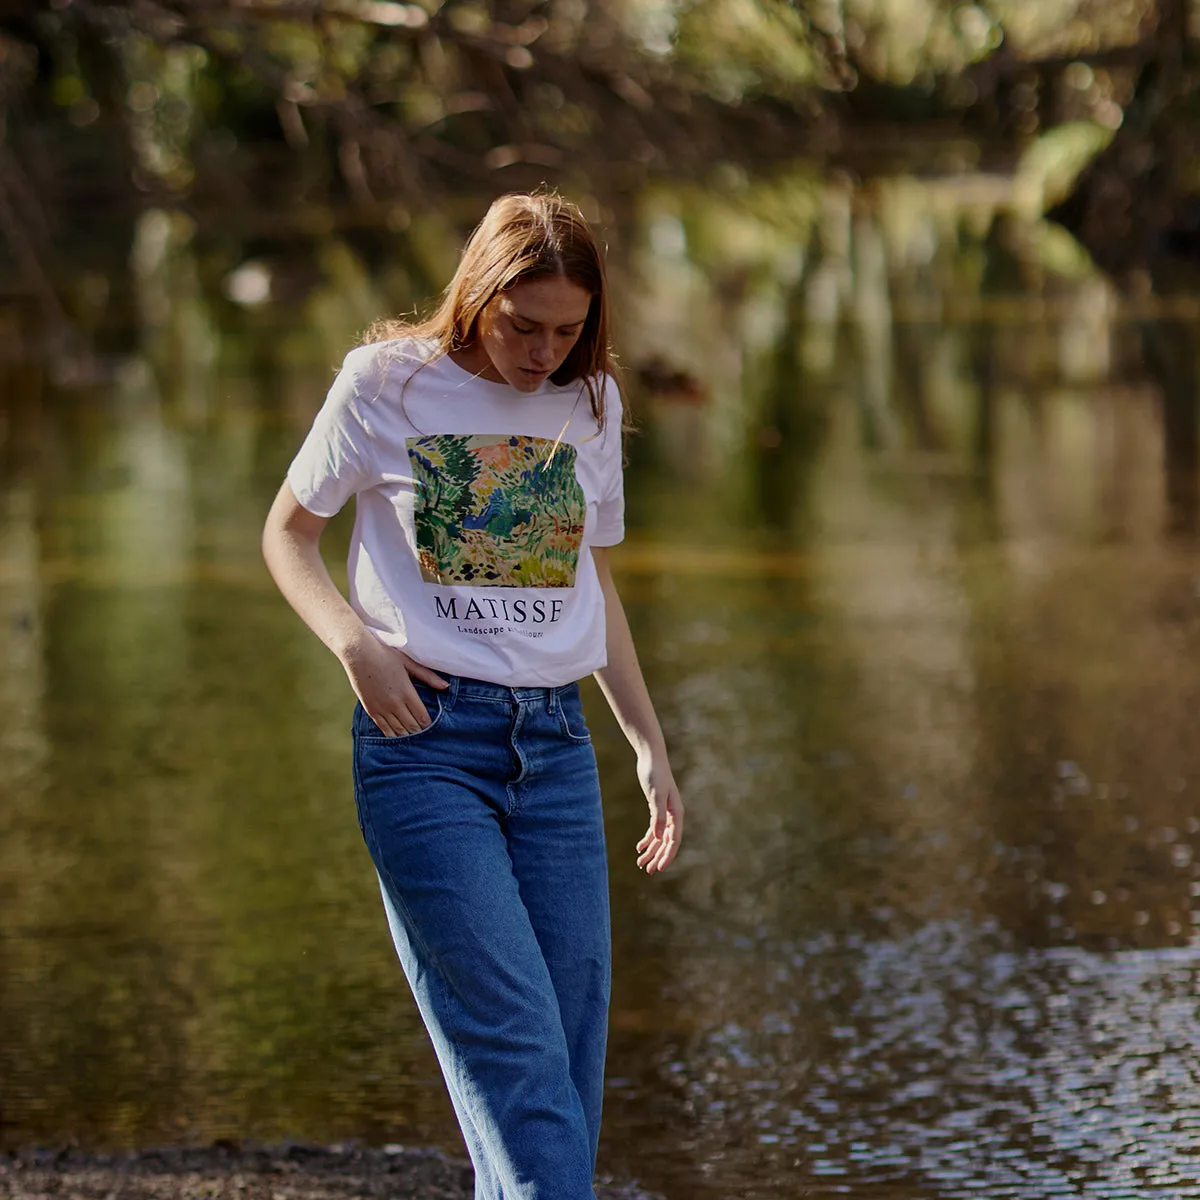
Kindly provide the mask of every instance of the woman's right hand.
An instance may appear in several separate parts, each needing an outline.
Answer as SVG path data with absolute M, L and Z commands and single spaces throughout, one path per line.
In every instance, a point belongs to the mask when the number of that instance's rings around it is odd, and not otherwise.
M 320 554 L 319 541 L 329 519 L 310 512 L 298 502 L 288 482 L 282 483 L 263 529 L 263 553 L 266 564 L 279 588 L 300 617 L 338 657 L 362 706 L 385 736 L 400 736 L 417 732 L 431 724 L 428 714 L 411 681 L 417 679 L 440 691 L 449 685 L 440 676 L 374 636 L 335 586 Z
M 426 707 L 413 686 L 412 680 L 416 679 L 438 690 L 448 687 L 448 683 L 433 671 L 417 663 L 402 651 L 385 644 L 365 628 L 360 636 L 353 638 L 339 656 L 351 685 L 363 708 L 386 737 L 407 735 L 419 732 L 431 723 Z

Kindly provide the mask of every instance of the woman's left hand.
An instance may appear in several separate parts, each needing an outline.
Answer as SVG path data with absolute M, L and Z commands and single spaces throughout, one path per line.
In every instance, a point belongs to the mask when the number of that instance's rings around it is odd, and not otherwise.
M 637 863 L 648 875 L 663 871 L 672 862 L 679 848 L 683 832 L 684 806 L 670 767 L 665 758 L 647 754 L 638 758 L 638 778 L 646 797 L 650 813 L 649 829 L 637 844 L 638 857 Z

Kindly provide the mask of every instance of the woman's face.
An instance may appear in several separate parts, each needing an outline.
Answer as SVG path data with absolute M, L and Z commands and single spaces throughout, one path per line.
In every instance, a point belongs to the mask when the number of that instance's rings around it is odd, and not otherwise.
M 587 318 L 592 297 L 583 287 L 561 276 L 550 276 L 518 283 L 492 298 L 479 315 L 477 341 L 455 360 L 487 380 L 506 383 L 521 392 L 533 392 L 560 367 L 580 336 Z

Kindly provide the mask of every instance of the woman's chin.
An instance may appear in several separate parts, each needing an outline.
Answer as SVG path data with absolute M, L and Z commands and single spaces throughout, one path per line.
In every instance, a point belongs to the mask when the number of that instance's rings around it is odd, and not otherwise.
M 509 384 L 521 392 L 531 392 L 539 389 L 549 376 L 550 371 L 543 371 L 537 372 L 522 368 L 518 368 L 508 379 Z

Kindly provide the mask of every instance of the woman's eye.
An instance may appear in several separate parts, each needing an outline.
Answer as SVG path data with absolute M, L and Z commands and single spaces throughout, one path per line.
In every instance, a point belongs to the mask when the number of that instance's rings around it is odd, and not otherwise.
M 529 328 L 523 327 L 514 323 L 513 327 L 517 333 L 527 335 L 534 332 L 533 328 Z

